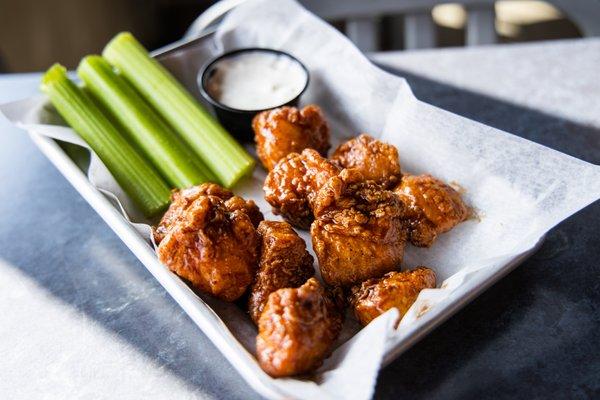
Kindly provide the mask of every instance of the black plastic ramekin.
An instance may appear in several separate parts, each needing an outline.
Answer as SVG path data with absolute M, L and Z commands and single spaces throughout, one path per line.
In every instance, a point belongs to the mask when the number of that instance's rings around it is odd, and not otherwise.
M 248 142 L 253 140 L 254 135 L 251 124 L 255 115 L 260 112 L 269 109 L 285 106 L 297 106 L 300 98 L 308 86 L 310 78 L 308 70 L 305 65 L 291 54 L 276 49 L 253 47 L 255 48 L 243 48 L 227 52 L 209 61 L 201 70 L 198 76 L 198 82 L 201 94 L 212 106 L 218 119 L 225 129 L 237 139 L 242 142 Z M 300 65 L 305 72 L 306 78 L 305 84 L 302 90 L 294 97 L 285 102 L 266 109 L 243 110 L 232 108 L 221 103 L 210 95 L 207 89 L 208 82 L 214 73 L 216 65 L 223 59 L 236 56 L 248 52 L 262 52 L 273 53 L 287 57 Z

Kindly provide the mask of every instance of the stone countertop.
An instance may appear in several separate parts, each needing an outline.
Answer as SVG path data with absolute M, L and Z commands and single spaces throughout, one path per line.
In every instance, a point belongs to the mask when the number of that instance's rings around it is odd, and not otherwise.
M 22 132 L 0 119 L 0 266 L 0 398 L 205 398 L 250 399 L 259 397 L 112 232 Z M 595 203 L 552 229 L 539 252 L 380 372 L 375 397 L 385 399 L 408 398 L 591 398 L 600 396 L 600 342 L 595 338 L 600 330 L 600 230 L 600 203 Z M 372 58 L 387 69 L 406 77 L 418 98 L 451 111 L 510 132 L 590 162 L 600 165 L 600 82 L 598 75 L 600 40 L 588 39 L 527 44 L 375 54 Z M 0 75 L 0 103 L 26 97 L 36 92 L 39 74 Z

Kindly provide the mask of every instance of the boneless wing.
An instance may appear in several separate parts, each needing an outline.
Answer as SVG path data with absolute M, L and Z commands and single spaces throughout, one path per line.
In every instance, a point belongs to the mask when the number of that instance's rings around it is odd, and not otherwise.
M 266 201 L 273 207 L 274 213 L 282 215 L 286 220 L 296 227 L 303 229 L 308 229 L 313 219 L 311 207 L 317 192 L 325 183 L 331 177 L 339 173 L 339 168 L 323 157 L 316 151 L 312 149 L 304 149 L 301 154 L 295 153 L 289 154 L 277 163 L 267 176 L 263 187 Z
M 245 200 L 238 196 L 236 196 L 229 190 L 213 183 L 203 183 L 203 184 L 179 190 L 172 191 L 170 206 L 163 216 L 159 224 L 153 231 L 153 235 L 156 243 L 159 244 L 173 225 L 185 215 L 187 208 L 197 199 L 202 196 L 210 195 L 222 199 L 230 210 L 234 210 L 239 209 L 247 214 L 256 228 L 261 220 L 263 220 L 263 216 L 258 207 L 252 200 Z
M 308 253 L 304 240 L 298 236 L 289 223 L 281 221 L 261 221 L 257 231 L 261 240 L 261 249 L 258 269 L 254 282 L 251 287 L 248 306 L 250 315 L 253 321 L 257 324 L 269 295 L 276 290 L 284 288 L 294 288 L 300 286 L 314 274 L 313 257 Z
M 319 192 L 315 202 L 314 210 L 316 218 L 311 227 L 313 248 L 318 259 L 321 275 L 327 284 L 334 285 L 348 286 L 399 268 L 403 257 L 405 233 L 401 218 L 403 211 L 403 205 L 394 193 L 384 189 L 373 181 L 365 181 L 358 170 L 346 169 L 328 181 Z
M 391 272 L 380 278 L 369 279 L 352 288 L 349 298 L 349 303 L 353 309 L 355 315 L 362 325 L 366 325 L 374 319 L 385 312 L 394 307 L 398 309 L 401 319 L 415 301 L 421 291 L 426 288 L 432 288 L 436 287 L 436 276 L 434 271 L 426 267 L 417 267 L 416 269 L 408 271 L 396 272 Z
M 401 169 L 398 152 L 395 146 L 383 142 L 365 134 L 361 135 L 342 144 L 336 149 L 331 158 L 333 162 L 344 168 L 350 168 L 359 170 L 362 174 L 365 180 L 372 180 L 388 188 L 392 187 L 400 181 L 401 175 Z
M 157 251 L 160 261 L 179 276 L 189 281 L 197 289 L 227 301 L 233 301 L 239 298 L 252 282 L 258 259 L 258 251 L 259 239 L 250 217 L 242 210 L 234 208 L 220 197 L 209 195 L 200 195 L 186 207 L 185 211 L 179 215 L 176 221 L 170 225 L 166 234 L 160 242 Z
M 459 193 L 451 187 L 440 180 L 428 175 L 411 175 L 402 177 L 401 184 L 396 187 L 394 191 L 406 205 L 405 222 L 407 227 L 410 243 L 420 247 L 430 247 L 438 235 L 448 231 L 468 217 L 469 211 Z
M 330 355 L 334 344 L 342 328 L 343 318 L 340 310 L 330 294 L 319 283 L 315 278 L 310 278 L 305 284 L 298 288 L 279 289 L 271 294 L 259 320 L 259 332 L 256 344 L 257 358 L 263 370 L 274 377 L 280 377 L 291 376 L 311 372 L 320 366 L 325 358 Z
M 276 164 L 280 160 L 290 153 L 299 153 L 308 147 L 313 149 L 325 157 L 329 148 L 329 128 L 320 108 L 315 105 L 309 105 L 300 110 L 295 107 L 282 107 L 261 112 L 254 117 L 252 125 L 254 130 L 257 153 L 263 165 L 267 170 L 271 170 Z

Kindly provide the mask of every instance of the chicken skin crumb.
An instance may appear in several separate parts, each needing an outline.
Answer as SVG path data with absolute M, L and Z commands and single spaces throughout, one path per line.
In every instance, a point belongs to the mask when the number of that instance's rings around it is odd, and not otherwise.
M 276 166 L 267 175 L 263 188 L 266 200 L 273 208 L 274 213 L 281 215 L 294 226 L 301 229 L 308 229 L 313 219 L 311 207 L 318 191 L 330 177 L 337 175 L 339 169 L 328 160 L 324 158 L 316 151 L 312 149 L 304 149 L 301 154 L 291 153 L 278 162 Z
M 273 377 L 285 377 L 312 372 L 322 365 L 323 360 L 331 354 L 333 345 L 341 330 L 343 322 L 342 313 L 330 295 L 319 283 L 315 278 L 310 278 L 305 284 L 298 288 L 292 288 L 280 289 L 270 294 L 266 305 L 259 321 L 259 331 L 256 344 L 257 358 L 262 369 Z
M 317 151 L 320 155 L 325 156 L 330 147 L 329 138 L 329 128 L 320 108 L 315 105 L 309 105 L 300 110 L 294 107 L 282 107 L 261 112 L 254 117 L 252 124 L 255 135 L 255 140 L 257 148 L 257 153 L 264 167 L 269 171 L 283 158 L 290 153 L 298 153 L 307 148 L 311 148 Z
M 440 180 L 429 175 L 403 176 L 401 183 L 393 190 L 407 206 L 405 221 L 408 231 L 408 236 L 411 243 L 419 247 L 430 247 L 438 235 L 448 231 L 468 217 L 469 211 L 458 192 Z
M 226 301 L 233 301 L 239 298 L 252 282 L 258 260 L 259 237 L 249 215 L 236 204 L 213 195 L 200 195 L 177 214 L 177 218 L 172 219 L 157 249 L 159 260 L 176 274 L 190 282 L 194 288 Z M 175 203 L 171 207 L 178 207 Z
M 259 265 L 254 282 L 251 287 L 248 306 L 250 315 L 253 321 L 258 324 L 259 319 L 269 295 L 278 289 L 299 287 L 314 275 L 313 258 L 306 249 L 305 243 L 287 222 L 271 221 L 262 221 L 257 230 L 262 242 Z
M 426 267 L 418 267 L 412 271 L 395 272 L 391 272 L 380 278 L 370 279 L 352 288 L 349 301 L 356 317 L 363 326 L 369 324 L 372 320 L 394 307 L 398 309 L 401 319 L 415 301 L 419 294 L 423 289 L 436 287 L 436 276 L 434 271 Z
M 342 144 L 336 149 L 331 158 L 333 162 L 344 168 L 348 168 L 358 169 L 363 175 L 365 180 L 372 180 L 389 188 L 393 187 L 400 181 L 401 175 L 401 169 L 398 152 L 395 146 L 383 142 L 365 134 L 361 135 Z
M 398 197 L 392 192 L 384 189 L 373 181 L 365 181 L 358 170 L 346 169 L 328 181 L 319 192 L 314 204 L 315 220 L 311 227 L 313 248 L 317 257 L 322 277 L 327 284 L 335 286 L 349 286 L 370 278 L 380 276 L 388 272 L 398 269 L 403 257 L 406 234 L 401 218 L 404 208 Z
M 200 185 L 173 191 L 171 198 L 171 204 L 158 225 L 153 231 L 155 243 L 159 244 L 166 235 L 172 226 L 184 216 L 187 209 L 198 197 L 208 195 L 218 197 L 227 203 L 228 208 L 233 210 L 237 209 L 241 210 L 247 214 L 255 227 L 258 227 L 259 222 L 263 220 L 263 216 L 258 207 L 252 200 L 245 200 L 238 196 L 236 196 L 229 190 L 213 183 L 204 183 Z

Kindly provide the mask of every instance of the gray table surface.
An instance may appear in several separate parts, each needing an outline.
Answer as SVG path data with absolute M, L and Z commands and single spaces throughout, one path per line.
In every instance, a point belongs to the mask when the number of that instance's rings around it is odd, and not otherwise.
M 105 224 L 23 134 L 0 119 L 0 367 L 0 398 L 217 398 L 248 399 L 259 398 Z M 600 280 L 600 203 L 595 203 L 554 228 L 539 252 L 382 371 L 375 391 L 375 398 L 598 398 L 600 394 Z M 372 56 L 387 68 L 407 77 L 417 97 L 438 106 L 526 138 L 593 163 L 600 164 L 600 40 L 585 40 L 381 54 Z M 35 94 L 39 75 L 0 75 L 0 103 Z

